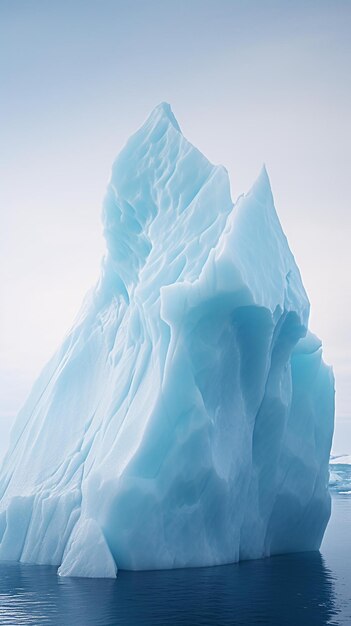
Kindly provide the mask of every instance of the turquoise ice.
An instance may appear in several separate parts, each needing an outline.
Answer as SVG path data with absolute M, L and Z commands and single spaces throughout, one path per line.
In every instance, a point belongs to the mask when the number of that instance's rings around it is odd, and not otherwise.
M 128 142 L 114 163 L 103 207 L 103 220 L 107 249 L 99 281 L 86 298 L 77 319 L 55 355 L 42 372 L 16 422 L 0 477 L 0 559 L 59 566 L 60 575 L 114 577 L 120 569 L 150 569 L 213 565 L 287 552 L 318 549 L 330 514 L 328 466 L 334 420 L 334 382 L 332 370 L 323 363 L 321 343 L 308 329 L 309 304 L 298 269 L 275 211 L 269 180 L 264 167 L 250 192 L 232 203 L 228 175 L 224 167 L 214 166 L 184 138 L 168 104 L 160 104 Z

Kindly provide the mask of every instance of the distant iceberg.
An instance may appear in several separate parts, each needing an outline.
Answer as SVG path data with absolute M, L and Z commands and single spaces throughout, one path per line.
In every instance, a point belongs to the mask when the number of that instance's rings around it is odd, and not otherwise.
M 334 381 L 331 369 L 323 363 L 321 343 L 308 329 L 309 304 L 298 270 L 278 220 L 265 168 L 249 193 L 233 204 L 226 169 L 213 165 L 184 138 L 168 104 L 160 104 L 140 129 L 131 137 L 114 164 L 104 204 L 103 220 L 107 249 L 99 282 L 86 298 L 76 322 L 56 354 L 42 372 L 16 422 L 0 476 L 0 559 L 59 566 L 60 575 L 114 577 L 118 568 L 136 570 L 214 565 L 288 552 L 318 549 L 330 514 L 328 467 L 334 419 Z
M 330 464 L 333 465 L 351 465 L 351 455 L 340 455 L 338 456 L 331 456 L 330 459 Z
M 333 492 L 335 492 L 341 495 L 351 496 L 351 455 L 339 455 L 337 456 L 331 456 L 330 461 L 329 489 Z

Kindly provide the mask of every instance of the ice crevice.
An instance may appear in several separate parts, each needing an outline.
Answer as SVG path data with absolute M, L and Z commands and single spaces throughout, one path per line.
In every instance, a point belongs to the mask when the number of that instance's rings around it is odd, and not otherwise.
M 213 565 L 319 547 L 330 513 L 327 476 L 334 417 L 334 381 L 331 368 L 323 362 L 321 341 L 309 331 L 309 303 L 300 274 L 277 215 L 265 166 L 251 190 L 233 204 L 227 170 L 211 164 L 183 135 L 168 104 L 162 102 L 127 143 L 114 163 L 103 206 L 103 222 L 107 248 L 97 285 L 89 292 L 69 333 L 40 376 L 17 420 L 0 474 L 0 559 L 57 565 L 62 576 L 115 577 L 118 569 L 153 569 Z

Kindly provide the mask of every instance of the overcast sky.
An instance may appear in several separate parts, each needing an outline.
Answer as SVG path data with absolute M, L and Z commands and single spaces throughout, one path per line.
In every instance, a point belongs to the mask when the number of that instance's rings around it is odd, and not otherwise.
M 350 318 L 351 218 L 350 214 L 351 6 L 350 0 L 239 0 L 50 0 L 0 0 L 1 160 L 0 195 L 1 206 L 0 313 L 1 346 L 0 455 L 5 446 L 9 426 L 39 372 L 71 324 L 84 295 L 97 278 L 104 245 L 101 232 L 100 209 L 112 161 L 130 135 L 160 101 L 169 101 L 184 133 L 212 162 L 224 164 L 230 172 L 233 199 L 249 189 L 265 161 L 280 218 L 298 264 L 312 304 L 311 328 L 323 338 L 326 360 L 334 366 L 337 383 L 337 417 L 346 419 L 350 413 Z

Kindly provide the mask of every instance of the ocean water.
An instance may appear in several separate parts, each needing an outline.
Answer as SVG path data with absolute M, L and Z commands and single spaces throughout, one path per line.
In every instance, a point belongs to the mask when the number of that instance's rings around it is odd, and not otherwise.
M 291 626 L 351 625 L 351 496 L 346 489 L 332 486 L 332 515 L 320 553 L 308 553 L 279 556 L 268 559 L 218 567 L 169 571 L 141 572 L 119 572 L 117 580 L 97 580 L 59 578 L 54 567 L 2 563 L 0 567 L 0 626 L 48 625 L 53 626 L 184 625 L 196 626 L 197 624 Z M 342 478 L 335 484 L 344 486 L 351 478 L 351 465 L 336 468 Z

